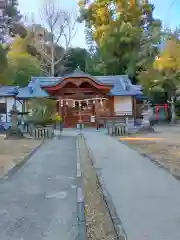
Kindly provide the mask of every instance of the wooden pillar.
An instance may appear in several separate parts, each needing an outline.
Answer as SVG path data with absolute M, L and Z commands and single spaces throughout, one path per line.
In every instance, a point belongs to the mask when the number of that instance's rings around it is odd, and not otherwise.
M 133 104 L 133 116 L 135 120 L 137 116 L 137 103 L 135 95 L 132 99 L 132 104 L 133 102 L 132 106 Z
M 99 112 L 99 105 L 98 107 L 99 103 L 98 105 L 98 100 L 95 100 L 95 115 L 96 125 L 99 121 L 99 117 L 100 119 Z M 97 95 L 96 97 L 98 97 Z
M 60 116 L 61 114 L 61 103 L 59 98 L 58 97 L 57 104 L 57 110 L 59 113 Z
M 97 101 L 96 99 L 94 104 L 95 114 L 95 118 L 99 117 L 98 116 L 98 110 Z
M 8 111 L 7 106 L 8 108 L 7 104 L 8 100 L 7 102 L 7 97 L 5 97 L 6 110 L 6 123 L 8 120 L 8 113 L 9 115 Z
M 115 115 L 114 110 L 114 97 L 109 97 L 108 100 L 108 105 L 107 103 L 109 110 L 109 115 L 114 116 Z
M 115 109 L 114 103 L 115 105 L 114 97 L 113 95 L 111 102 L 112 102 L 111 105 L 112 109 L 111 109 L 113 117 L 115 114 L 114 108 Z

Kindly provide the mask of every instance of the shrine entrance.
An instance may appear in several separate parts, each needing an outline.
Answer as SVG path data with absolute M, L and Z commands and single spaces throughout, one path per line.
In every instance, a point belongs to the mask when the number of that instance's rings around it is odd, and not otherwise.
M 62 99 L 60 100 L 61 110 L 65 126 L 66 127 L 73 127 L 77 125 L 77 124 L 81 122 L 82 123 L 86 126 L 95 126 L 96 120 L 99 116 L 109 115 L 108 105 L 107 103 L 108 99 L 103 97 L 104 96 L 95 96 L 97 97 L 88 98 L 84 98 L 78 99 L 74 98 L 72 99 L 68 98 Z
M 113 110 L 112 106 L 113 106 L 112 98 L 107 96 L 107 94 L 110 90 L 112 86 L 110 85 L 106 85 L 98 83 L 93 79 L 89 77 L 67 77 L 69 78 L 64 78 L 61 82 L 54 86 L 48 87 L 49 86 L 44 87 L 47 92 L 51 95 L 57 98 L 57 109 L 62 117 L 64 122 L 64 127 L 75 127 L 80 121 L 86 126 L 95 126 L 96 120 L 101 116 L 107 115 L 111 115 Z

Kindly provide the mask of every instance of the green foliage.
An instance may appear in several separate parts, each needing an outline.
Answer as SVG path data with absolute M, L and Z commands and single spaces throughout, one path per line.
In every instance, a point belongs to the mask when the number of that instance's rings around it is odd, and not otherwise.
M 49 112 L 47 108 L 36 107 L 33 111 L 33 115 L 27 119 L 27 122 L 37 126 L 37 125 L 41 126 L 45 126 L 52 123 L 52 121 L 51 114 Z
M 20 15 L 20 11 L 19 13 L 17 6 L 18 8 L 18 1 L 16 0 L 11 0 L 9 3 L 8 1 L 7 10 L 6 9 L 8 17 L 15 18 L 18 20 L 20 20 L 22 16 Z
M 56 102 L 54 100 L 42 99 L 33 99 L 31 103 L 32 112 L 32 116 L 28 116 L 26 120 L 27 123 L 29 123 L 40 126 L 45 126 L 51 124 L 53 124 L 55 121 L 56 106 Z
M 154 6 L 145 1 L 139 3 L 139 1 L 135 1 L 134 4 L 129 4 L 129 1 L 125 0 L 96 0 L 91 4 L 89 5 L 88 9 L 84 6 L 82 1 L 80 1 L 81 13 L 81 22 L 83 18 L 86 24 L 86 34 L 88 46 L 92 49 L 96 45 L 98 50 L 99 60 L 95 66 L 98 71 L 103 74 L 127 74 L 132 77 L 136 77 L 142 70 L 146 70 L 153 63 L 154 59 L 158 52 L 157 44 L 159 44 L 161 37 L 161 22 L 153 18 L 153 14 Z
M 65 62 L 64 67 L 66 72 L 72 72 L 79 66 L 81 70 L 85 72 L 86 70 L 86 59 L 87 59 L 89 54 L 88 53 L 86 50 L 87 49 L 83 49 L 78 47 L 76 48 L 70 48 L 65 55 Z
M 40 65 L 37 59 L 28 54 L 24 54 L 24 55 L 11 56 L 8 58 L 9 60 L 10 75 L 12 80 L 12 84 L 15 85 L 17 85 L 21 87 L 25 87 L 31 79 L 32 76 L 40 76 Z
M 160 85 L 164 90 L 167 94 L 169 98 L 170 98 L 175 95 L 177 89 L 177 85 L 179 85 L 180 81 L 180 43 L 179 39 L 175 39 L 171 38 L 171 39 L 166 40 L 165 45 L 163 50 L 159 56 L 154 63 L 154 68 L 158 71 L 161 76 L 159 79 L 158 85 Z
M 13 43 L 11 47 L 11 49 L 8 54 L 9 70 L 10 77 L 12 80 L 12 84 L 15 85 L 22 87 L 26 86 L 27 84 L 30 80 L 32 76 L 40 76 L 41 69 L 40 68 L 40 62 L 34 57 L 27 53 L 27 44 L 26 39 L 23 39 L 19 37 L 17 37 Z
M 149 65 L 147 69 L 139 73 L 139 78 L 140 82 L 144 87 L 146 94 L 151 94 L 152 91 L 154 97 L 155 96 L 162 96 L 163 94 L 166 99 L 170 99 L 175 96 L 177 88 L 177 87 L 180 83 L 180 44 L 179 37 L 174 34 L 174 36 L 171 32 L 171 36 L 165 40 L 164 47 L 160 54 L 159 55 L 154 61 L 151 65 Z M 153 90 L 156 89 L 155 91 Z

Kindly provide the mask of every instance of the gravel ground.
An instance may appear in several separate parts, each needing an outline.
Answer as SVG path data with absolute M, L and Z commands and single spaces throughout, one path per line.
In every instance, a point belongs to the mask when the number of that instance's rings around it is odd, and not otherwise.
M 24 139 L 20 140 L 4 140 L 4 136 L 2 135 L 0 135 L 0 178 L 4 175 L 18 163 L 22 161 L 29 153 L 41 143 L 41 141 L 28 139 L 29 140 Z
M 117 239 L 112 222 L 110 217 L 109 212 L 104 201 L 101 189 L 98 182 L 96 174 L 96 170 L 93 168 L 90 157 L 88 153 L 87 147 L 85 141 L 82 139 L 79 140 L 80 150 L 81 167 L 82 169 L 83 177 L 84 198 L 85 204 L 85 213 L 87 232 L 87 239 L 90 240 L 113 240 Z

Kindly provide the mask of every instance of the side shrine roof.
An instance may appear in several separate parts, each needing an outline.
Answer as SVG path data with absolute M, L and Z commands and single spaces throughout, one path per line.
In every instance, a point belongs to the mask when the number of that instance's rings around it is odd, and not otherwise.
M 32 77 L 31 81 L 29 82 L 28 86 L 19 89 L 19 94 L 18 92 L 17 98 L 25 99 L 26 98 L 46 98 L 50 97 L 48 93 L 40 87 L 44 86 L 50 86 L 55 85 L 59 82 L 61 78 L 47 77 Z
M 12 97 L 17 95 L 19 91 L 19 88 L 15 86 L 0 86 L 0 97 Z

